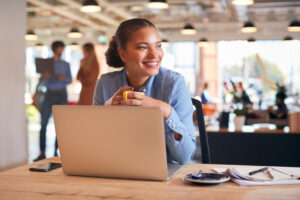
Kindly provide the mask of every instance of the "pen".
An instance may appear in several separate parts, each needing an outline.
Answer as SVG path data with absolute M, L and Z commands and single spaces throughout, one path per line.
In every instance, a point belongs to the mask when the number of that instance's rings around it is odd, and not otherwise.
M 255 174 L 264 172 L 268 170 L 268 167 L 266 167 L 253 171 L 249 172 L 249 175 L 254 175 Z
M 289 173 L 279 169 L 272 167 L 273 170 L 280 172 L 287 175 L 291 177 L 295 177 L 294 176 L 293 174 L 289 174 Z
M 268 169 L 266 172 L 270 179 L 274 179 L 274 177 Z

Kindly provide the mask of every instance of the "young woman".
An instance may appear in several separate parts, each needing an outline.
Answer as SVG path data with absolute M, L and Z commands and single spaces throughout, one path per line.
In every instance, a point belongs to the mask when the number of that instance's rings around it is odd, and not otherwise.
M 81 90 L 78 104 L 81 105 L 92 105 L 93 101 L 93 96 L 96 84 L 99 74 L 99 66 L 98 62 L 94 48 L 94 45 L 90 43 L 87 43 L 83 45 L 83 51 L 84 57 L 81 61 L 80 64 L 80 68 L 77 75 L 77 80 L 79 80 L 80 81 L 82 85 L 82 89 Z
M 124 67 L 121 71 L 114 72 L 102 75 L 97 84 L 94 96 L 94 104 L 112 106 L 118 105 L 139 106 L 160 107 L 163 112 L 165 127 L 165 135 L 166 141 L 168 162 L 177 162 L 181 164 L 187 163 L 192 157 L 196 147 L 192 117 L 193 112 L 193 108 L 190 96 L 185 83 L 183 76 L 178 73 L 159 67 L 164 54 L 161 45 L 161 39 L 155 26 L 149 21 L 145 19 L 135 18 L 121 23 L 111 41 L 106 54 L 107 65 L 117 68 Z M 123 91 L 133 91 L 128 93 L 127 100 L 123 100 Z M 138 93 L 142 91 L 145 95 Z

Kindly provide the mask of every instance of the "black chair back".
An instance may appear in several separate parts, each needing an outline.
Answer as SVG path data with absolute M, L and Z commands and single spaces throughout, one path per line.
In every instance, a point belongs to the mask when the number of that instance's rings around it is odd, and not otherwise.
M 207 134 L 205 126 L 204 116 L 202 106 L 202 102 L 194 98 L 192 98 L 192 102 L 194 106 L 196 109 L 197 123 L 198 121 L 199 136 L 201 148 L 202 156 L 202 162 L 205 163 L 211 163 L 210 158 L 210 154 L 208 140 Z

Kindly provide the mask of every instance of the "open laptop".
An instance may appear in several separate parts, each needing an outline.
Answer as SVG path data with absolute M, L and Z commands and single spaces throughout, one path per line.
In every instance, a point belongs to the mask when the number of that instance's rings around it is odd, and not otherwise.
M 166 180 L 180 168 L 180 165 L 170 165 L 168 171 L 167 161 L 163 117 L 160 108 L 124 106 L 70 106 L 56 105 L 52 107 L 55 126 L 61 157 L 63 172 L 68 175 L 94 176 L 98 177 L 119 178 L 150 180 Z

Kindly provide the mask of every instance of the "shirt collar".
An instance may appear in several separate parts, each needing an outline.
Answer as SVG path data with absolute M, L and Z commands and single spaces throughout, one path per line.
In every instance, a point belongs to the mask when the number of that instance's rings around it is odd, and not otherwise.
M 155 78 L 155 76 L 150 76 L 150 77 L 146 83 L 146 84 L 142 86 L 139 90 L 139 92 L 144 92 L 145 94 L 149 92 L 152 86 L 153 82 Z M 128 81 L 125 68 L 123 70 L 122 81 L 122 85 L 125 86 L 130 86 L 128 82 Z

